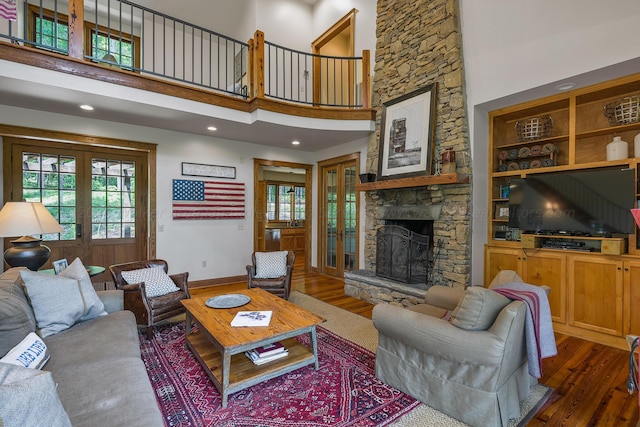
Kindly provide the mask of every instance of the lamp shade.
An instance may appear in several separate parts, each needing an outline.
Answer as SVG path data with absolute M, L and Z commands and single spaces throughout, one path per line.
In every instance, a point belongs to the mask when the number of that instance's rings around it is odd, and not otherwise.
M 62 227 L 44 206 L 38 202 L 7 202 L 0 212 L 0 237 L 7 237 L 64 232 Z
M 62 227 L 41 203 L 29 202 L 7 202 L 0 212 L 0 237 L 24 236 L 10 242 L 14 245 L 4 252 L 5 262 L 11 267 L 26 267 L 35 272 L 46 263 L 51 253 L 50 248 L 41 244 L 41 239 L 32 237 L 30 235 L 53 233 L 58 233 L 63 231 Z

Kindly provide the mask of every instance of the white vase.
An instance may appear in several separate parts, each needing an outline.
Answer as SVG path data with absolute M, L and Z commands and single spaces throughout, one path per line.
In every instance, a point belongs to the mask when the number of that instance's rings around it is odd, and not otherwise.
M 634 141 L 634 157 L 640 157 L 640 133 L 639 133 L 635 136 Z
M 622 140 L 620 136 L 616 136 L 606 147 L 606 160 L 609 161 L 616 160 L 620 160 L 628 158 L 628 143 Z

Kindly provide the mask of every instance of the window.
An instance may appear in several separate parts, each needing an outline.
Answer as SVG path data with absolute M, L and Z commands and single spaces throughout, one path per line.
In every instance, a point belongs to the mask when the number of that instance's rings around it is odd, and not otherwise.
M 64 52 L 68 52 L 68 24 L 66 15 L 43 9 L 41 10 L 33 6 L 29 6 L 30 16 L 30 27 L 31 33 L 29 39 L 35 42 L 41 47 Z
M 271 183 L 267 185 L 267 220 L 290 221 L 305 221 L 305 187 L 302 186 L 280 183 L 281 184 Z
M 124 69 L 130 69 L 139 68 L 140 62 L 139 38 L 110 27 L 104 27 L 85 21 L 84 25 L 85 33 L 85 54 L 95 59 L 116 63 Z M 29 40 L 37 43 L 38 47 L 64 52 L 68 52 L 68 17 L 64 14 L 30 5 L 30 33 Z
M 131 69 L 135 67 L 139 67 L 139 63 L 133 62 L 140 56 L 134 54 L 134 43 L 129 35 L 112 30 L 108 31 L 102 29 L 96 33 L 95 24 L 93 28 L 87 29 L 90 35 L 88 38 L 90 44 L 88 50 L 93 58 L 104 60 L 111 62 L 115 62 L 125 69 Z
M 135 237 L 135 163 L 93 158 L 92 163 L 92 239 L 98 239 L 128 238 Z
M 25 202 L 41 202 L 61 225 L 64 231 L 62 233 L 48 234 L 42 236 L 43 240 L 74 240 L 76 236 L 76 158 L 72 156 L 65 156 L 54 154 L 34 153 L 24 152 L 22 158 L 22 176 L 23 198 Z

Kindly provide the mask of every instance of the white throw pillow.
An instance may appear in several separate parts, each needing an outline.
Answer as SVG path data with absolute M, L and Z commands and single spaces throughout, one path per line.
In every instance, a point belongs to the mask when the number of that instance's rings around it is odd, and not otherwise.
M 255 278 L 276 278 L 284 276 L 287 271 L 287 267 L 286 263 L 287 259 L 288 251 L 276 251 L 272 252 L 255 252 L 256 266 L 256 271 Z
M 31 369 L 4 363 L 0 363 L 0 424 L 6 427 L 42 426 L 55 427 L 71 427 L 71 423 L 67 414 L 60 401 L 51 372 Z
M 150 297 L 156 297 L 180 290 L 166 273 L 162 267 L 158 266 L 135 270 L 123 271 L 121 274 L 124 280 L 129 284 L 136 284 L 144 282 L 147 296 Z
M 20 275 L 25 285 L 30 302 L 36 319 L 39 335 L 44 338 L 67 329 L 79 321 L 85 313 L 85 305 L 79 287 L 78 280 L 51 274 L 39 273 L 27 270 L 21 270 Z
M 45 343 L 43 341 L 39 336 L 32 332 L 31 332 L 17 345 L 8 352 L 0 361 L 6 363 L 25 367 L 26 368 L 41 369 L 50 358 L 50 354 Z
M 96 317 L 107 315 L 102 301 L 98 296 L 93 286 L 89 275 L 85 267 L 79 258 L 76 258 L 69 266 L 60 273 L 60 276 L 74 279 L 78 281 L 79 289 L 85 305 L 84 315 L 79 320 L 84 321 L 92 319 Z

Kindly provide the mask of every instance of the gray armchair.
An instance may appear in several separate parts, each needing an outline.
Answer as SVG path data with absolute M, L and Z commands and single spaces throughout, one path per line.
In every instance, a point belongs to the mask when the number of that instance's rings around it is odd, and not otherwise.
M 519 402 L 528 396 L 530 388 L 537 380 L 529 375 L 525 341 L 525 328 L 526 306 L 522 301 L 511 301 L 505 298 L 504 306 L 497 307 L 488 327 L 481 330 L 461 329 L 448 319 L 468 291 L 461 288 L 434 286 L 428 290 L 424 304 L 406 308 L 388 304 L 377 304 L 373 311 L 373 322 L 379 334 L 379 343 L 376 356 L 376 376 L 384 382 L 459 420 L 474 426 L 506 426 L 510 418 L 516 418 L 520 415 Z M 474 288 L 472 292 L 486 291 L 482 288 Z

